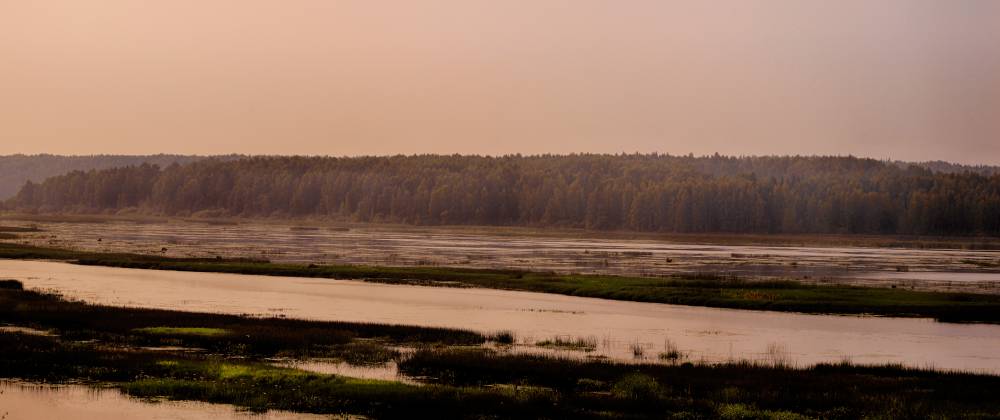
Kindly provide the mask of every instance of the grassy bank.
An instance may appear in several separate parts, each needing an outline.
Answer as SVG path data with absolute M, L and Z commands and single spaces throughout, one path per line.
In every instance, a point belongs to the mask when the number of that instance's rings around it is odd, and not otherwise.
M 914 291 L 901 289 L 840 286 L 809 285 L 791 281 L 748 281 L 736 278 L 704 275 L 695 275 L 654 278 L 589 275 L 567 275 L 539 272 L 440 267 L 385 267 L 371 266 L 282 264 L 253 260 L 213 259 L 188 259 L 129 254 L 107 254 L 34 247 L 5 243 L 0 245 L 0 258 L 71 260 L 80 264 L 128 268 L 342 279 L 357 279 L 385 283 L 456 287 L 475 287 L 548 293 L 619 300 L 724 308 L 836 314 L 869 314 L 887 316 L 926 317 L 949 322 L 977 322 L 1000 323 L 1000 296 L 975 294 Z
M 0 324 L 45 330 L 46 336 L 0 331 L 0 377 L 52 382 L 69 381 L 116 387 L 131 395 L 232 404 L 258 411 L 277 409 L 326 414 L 356 414 L 379 418 L 576 418 L 772 419 L 933 418 L 994 418 L 1000 415 L 1000 401 L 993 395 L 1000 386 L 999 376 L 938 372 L 894 366 L 854 366 L 847 363 L 798 368 L 783 365 L 779 360 L 766 364 L 739 362 L 720 364 L 626 364 L 507 353 L 473 346 L 486 340 L 478 334 L 453 330 L 366 324 L 269 319 L 87 305 L 32 291 L 20 290 L 13 281 L 0 288 Z M 270 365 L 269 357 L 282 354 L 327 356 L 335 351 L 362 352 L 364 347 L 404 344 L 420 348 L 411 354 L 392 354 L 403 374 L 421 378 L 421 385 L 320 374 Z M 148 346 L 172 346 L 153 350 Z

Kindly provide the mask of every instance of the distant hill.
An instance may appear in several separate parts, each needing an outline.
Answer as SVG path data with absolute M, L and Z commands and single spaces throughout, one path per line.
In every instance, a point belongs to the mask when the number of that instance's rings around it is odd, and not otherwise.
M 3 205 L 17 211 L 115 214 L 122 211 L 175 216 L 303 217 L 436 225 L 504 225 L 668 232 L 838 233 L 879 234 L 1000 235 L 1000 174 L 988 175 L 954 165 L 928 169 L 926 164 L 910 165 L 864 158 L 831 156 L 703 157 L 635 154 L 623 155 L 504 156 L 500 157 L 440 155 L 338 158 L 332 157 L 250 157 L 238 160 L 206 159 L 185 165 L 165 166 L 142 165 L 88 172 L 76 171 L 25 186 Z
M 14 196 L 27 181 L 40 182 L 50 177 L 64 174 L 73 171 L 80 171 L 99 170 L 145 163 L 158 165 L 164 167 L 176 162 L 182 164 L 188 163 L 204 158 L 197 156 L 171 155 L 164 154 L 143 156 L 114 155 L 71 156 L 45 155 L 20 155 L 0 156 L 0 201 Z

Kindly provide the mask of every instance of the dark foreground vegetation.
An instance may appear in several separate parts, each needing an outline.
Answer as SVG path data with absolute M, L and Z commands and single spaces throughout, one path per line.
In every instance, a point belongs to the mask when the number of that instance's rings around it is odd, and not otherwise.
M 176 216 L 296 217 L 435 225 L 486 225 L 554 227 L 682 233 L 780 233 L 962 235 L 1000 236 L 1000 175 L 992 170 L 935 166 L 938 171 L 919 166 L 850 157 L 688 157 L 651 154 L 634 155 L 504 156 L 411 156 L 346 158 L 258 157 L 237 160 L 212 159 L 165 167 L 148 164 L 86 172 L 78 171 L 26 185 L 5 206 L 10 210 L 30 212 L 133 213 Z
M 975 322 L 1000 323 L 1000 295 L 916 291 L 900 289 L 847 286 L 810 285 L 792 281 L 760 281 L 713 275 L 692 274 L 658 278 L 564 274 L 524 271 L 437 267 L 393 267 L 270 263 L 266 261 L 236 259 L 174 258 L 145 255 L 92 253 L 1 243 L 0 258 L 72 260 L 80 264 L 127 268 L 341 279 L 357 279 L 375 282 L 451 287 L 476 287 L 549 293 L 619 300 L 725 308 L 836 314 L 864 314 L 909 317 L 926 317 L 948 322 Z
M 516 354 L 476 347 L 487 338 L 468 331 L 369 324 L 316 322 L 96 306 L 62 300 L 56 296 L 22 290 L 16 281 L 0 282 L 0 325 L 34 328 L 37 333 L 0 331 L 0 377 L 53 382 L 72 381 L 116 387 L 131 395 L 235 404 L 254 410 L 281 409 L 314 413 L 357 414 L 380 418 L 699 418 L 851 419 L 856 418 L 917 419 L 939 417 L 994 418 L 1000 415 L 1000 400 L 995 399 L 1000 377 L 965 373 L 949 373 L 892 366 L 856 366 L 846 363 L 796 368 L 777 362 L 766 364 L 735 362 L 720 364 L 626 364 Z M 392 353 L 384 358 L 356 357 L 360 364 L 397 360 L 401 373 L 421 380 L 422 384 L 358 379 L 272 366 L 267 359 L 276 355 L 309 356 L 377 353 L 371 349 L 391 346 L 419 347 L 411 354 Z

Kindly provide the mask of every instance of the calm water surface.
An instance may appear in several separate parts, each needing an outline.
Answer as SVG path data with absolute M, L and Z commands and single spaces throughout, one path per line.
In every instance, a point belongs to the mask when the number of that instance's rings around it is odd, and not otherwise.
M 120 420 L 158 419 L 169 420 L 273 420 L 296 419 L 323 419 L 328 417 L 306 414 L 272 411 L 259 414 L 240 411 L 229 405 L 188 402 L 166 401 L 153 403 L 129 397 L 114 389 L 97 389 L 79 385 L 46 385 L 20 382 L 0 381 L 0 418 L 8 420 Z
M 633 359 L 631 346 L 637 343 L 645 349 L 646 358 L 655 358 L 667 339 L 672 341 L 693 360 L 767 359 L 766 348 L 773 343 L 787 350 L 787 356 L 800 365 L 847 359 L 857 363 L 901 363 L 913 366 L 1000 373 L 1000 326 L 939 323 L 925 319 L 832 316 L 732 310 L 604 300 L 545 294 L 481 289 L 461 289 L 375 284 L 356 281 L 140 270 L 83 266 L 53 262 L 1 260 L 0 278 L 17 278 L 30 288 L 55 290 L 69 297 L 96 303 L 236 314 L 280 315 L 298 318 L 389 323 L 473 329 L 486 332 L 513 329 L 521 343 L 532 343 L 557 336 L 595 338 L 599 344 L 594 354 L 625 360 Z

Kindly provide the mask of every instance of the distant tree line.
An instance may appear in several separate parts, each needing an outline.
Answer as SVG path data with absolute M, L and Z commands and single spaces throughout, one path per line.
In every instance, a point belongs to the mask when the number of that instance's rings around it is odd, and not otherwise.
M 918 162 L 914 163 L 897 161 L 896 164 L 902 167 L 906 167 L 915 165 L 921 167 L 932 170 L 937 173 L 959 173 L 970 172 L 988 176 L 1000 174 L 1000 166 L 984 165 L 966 165 L 953 163 L 942 161 L 932 161 Z
M 161 167 L 150 164 L 84 172 L 76 171 L 38 183 L 28 182 L 5 207 L 23 211 L 109 213 L 127 211 L 176 216 L 311 217 L 429 225 L 452 224 L 547 226 L 663 232 L 813 233 L 1000 235 L 1000 175 L 975 172 L 941 173 L 917 166 L 850 157 L 705 157 L 653 155 L 481 156 L 307 157 L 255 157 L 236 160 L 211 159 Z
M 103 169 L 148 163 L 164 166 L 174 163 L 189 163 L 203 158 L 196 156 L 170 155 L 161 154 L 144 156 L 118 155 L 64 156 L 52 155 L 16 155 L 0 156 L 0 201 L 14 196 L 27 181 L 40 182 L 50 177 L 63 174 L 75 170 Z

